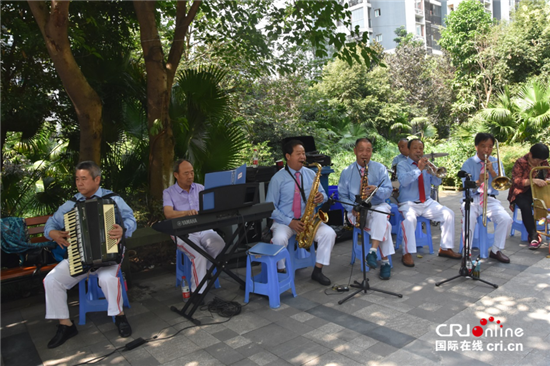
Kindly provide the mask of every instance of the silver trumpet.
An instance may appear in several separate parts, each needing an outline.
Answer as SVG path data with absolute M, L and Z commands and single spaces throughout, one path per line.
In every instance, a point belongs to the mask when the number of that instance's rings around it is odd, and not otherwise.
M 439 178 L 445 178 L 447 175 L 447 169 L 444 167 L 436 167 L 430 160 L 426 160 L 429 168 L 428 169 L 430 173 L 431 174 Z

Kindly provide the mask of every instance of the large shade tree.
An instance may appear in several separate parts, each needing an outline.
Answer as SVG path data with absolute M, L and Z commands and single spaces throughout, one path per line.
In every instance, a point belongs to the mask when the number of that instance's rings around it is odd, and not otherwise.
M 335 1 L 304 1 L 283 3 L 267 1 L 191 1 L 156 2 L 152 1 L 134 1 L 133 5 L 139 26 L 141 43 L 147 76 L 147 115 L 150 142 L 149 163 L 149 187 L 153 198 L 160 198 L 163 190 L 169 183 L 174 152 L 174 141 L 169 112 L 172 84 L 182 56 L 186 50 L 190 27 L 196 26 L 195 38 L 204 42 L 224 40 L 223 46 L 218 50 L 224 58 L 245 58 L 259 70 L 268 71 L 275 62 L 281 71 L 292 71 L 293 65 L 288 53 L 280 52 L 296 46 L 312 49 L 315 56 L 321 58 L 329 56 L 328 50 L 332 47 L 340 57 L 350 62 L 362 59 L 368 62 L 374 55 L 366 45 L 367 36 L 352 32 L 356 38 L 351 42 L 344 33 L 336 32 L 337 21 L 351 29 L 351 18 L 347 6 Z M 81 70 L 71 50 L 71 40 L 69 36 L 69 1 L 55 1 L 48 2 L 28 1 L 46 43 L 46 47 L 64 87 L 74 106 L 80 126 L 80 160 L 89 159 L 99 162 L 102 131 L 102 101 Z M 117 7 L 126 6 L 125 2 L 113 1 L 110 5 Z M 166 23 L 174 26 L 164 31 Z

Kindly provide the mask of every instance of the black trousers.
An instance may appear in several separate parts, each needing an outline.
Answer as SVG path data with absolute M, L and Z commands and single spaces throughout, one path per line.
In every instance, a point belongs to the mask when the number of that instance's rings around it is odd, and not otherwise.
M 529 241 L 538 239 L 538 235 L 536 230 L 536 226 L 532 210 L 532 205 L 533 201 L 530 187 L 527 191 L 516 196 L 516 198 L 513 203 L 517 205 L 521 211 L 522 219 L 524 225 L 529 236 Z

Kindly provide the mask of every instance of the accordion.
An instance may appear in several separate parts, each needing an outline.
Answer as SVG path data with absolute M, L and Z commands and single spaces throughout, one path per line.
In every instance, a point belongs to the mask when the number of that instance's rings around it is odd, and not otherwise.
M 75 207 L 64 215 L 65 230 L 70 232 L 68 252 L 68 256 L 70 275 L 74 277 L 86 273 L 91 269 L 120 263 L 119 248 L 116 239 L 110 239 L 108 233 L 116 222 L 116 206 L 113 200 L 99 198 L 84 201 L 80 201 L 75 204 Z

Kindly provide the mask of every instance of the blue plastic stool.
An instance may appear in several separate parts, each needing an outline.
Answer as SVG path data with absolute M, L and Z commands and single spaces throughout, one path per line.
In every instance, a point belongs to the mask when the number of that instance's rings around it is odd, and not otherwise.
M 513 214 L 513 222 L 511 228 L 510 236 L 514 236 L 516 230 L 520 231 L 521 237 L 521 241 L 528 241 L 528 234 L 523 224 L 522 220 L 521 220 L 517 218 L 518 214 L 520 211 L 519 207 L 516 204 L 515 207 Z
M 98 279 L 96 275 L 91 274 L 79 282 L 79 325 L 84 325 L 86 322 L 86 313 L 92 312 L 107 311 L 108 309 L 108 303 L 103 292 L 98 284 Z M 130 306 L 121 270 L 120 269 L 117 275 L 120 281 L 123 300 L 123 306 L 130 308 Z M 88 286 L 86 286 L 86 282 L 88 279 Z M 115 317 L 113 316 L 113 322 L 115 321 Z
M 478 248 L 480 253 L 480 258 L 488 258 L 488 253 L 494 242 L 494 234 L 488 233 L 487 227 L 483 226 L 483 215 L 478 215 L 476 226 L 474 232 L 474 237 L 471 241 L 471 248 Z M 461 232 L 460 247 L 460 251 L 462 254 L 463 246 L 463 236 Z M 498 224 L 494 223 L 494 231 L 496 232 Z M 487 222 L 492 222 L 488 217 Z
M 316 262 L 316 257 L 315 246 L 316 245 L 312 244 L 309 251 L 303 248 L 298 248 L 296 240 L 296 236 L 294 235 L 289 239 L 287 249 L 289 253 L 290 261 L 292 263 L 293 275 L 296 270 L 304 268 L 311 267 L 315 266 Z
M 417 248 L 421 247 L 428 246 L 430 254 L 433 254 L 433 247 L 431 229 L 431 225 L 430 220 L 421 216 L 417 216 L 417 224 L 415 232 L 416 244 Z M 398 233 L 396 239 L 396 249 L 399 249 L 399 247 L 403 241 L 403 231 L 401 223 L 403 220 L 402 216 L 398 225 Z M 425 223 L 426 233 L 423 232 L 422 227 L 422 223 Z
M 269 300 L 269 304 L 271 308 L 280 308 L 280 294 L 291 288 L 293 297 L 297 296 L 294 283 L 294 271 L 288 250 L 282 246 L 277 246 L 282 248 L 280 252 L 273 256 L 272 255 L 250 254 L 247 257 L 247 261 L 245 287 L 245 293 L 244 302 L 248 304 L 250 293 L 268 296 Z M 261 262 L 261 272 L 252 278 L 251 272 L 252 262 Z M 287 273 L 277 273 L 277 262 L 286 258 Z M 273 244 L 265 244 L 268 245 L 275 245 Z
M 362 254 L 362 247 L 358 243 L 358 237 L 361 233 L 361 229 L 354 227 L 353 232 L 353 244 L 352 255 L 350 264 L 354 264 L 356 258 L 361 258 L 361 266 L 360 268 L 362 272 L 364 258 Z M 371 246 L 370 241 L 370 234 L 363 230 L 362 232 L 362 236 L 365 247 L 365 257 L 370 250 Z M 377 251 L 377 259 L 381 261 L 380 246 Z M 393 268 L 392 257 L 390 254 L 388 257 L 391 268 Z M 368 265 L 365 266 L 367 273 L 370 269 Z
M 191 270 L 192 265 L 191 261 L 186 254 L 176 248 L 176 287 L 180 287 L 181 283 L 182 276 L 185 276 L 189 285 L 192 277 Z M 214 284 L 214 288 L 220 288 L 221 286 L 219 282 L 219 278 L 217 278 Z M 213 273 L 217 273 L 215 269 Z
M 403 220 L 396 204 L 390 203 L 392 216 L 390 216 L 389 221 L 392 226 L 392 229 L 391 233 L 397 235 L 398 233 L 400 222 Z
M 519 207 L 516 204 L 513 214 L 513 222 L 511 228 L 510 236 L 514 236 L 516 230 L 519 230 L 521 234 L 521 241 L 528 241 L 528 234 L 522 221 L 517 218 L 518 214 L 520 211 Z M 536 227 L 538 231 L 544 231 L 544 225 L 539 225 L 538 222 L 535 222 Z

